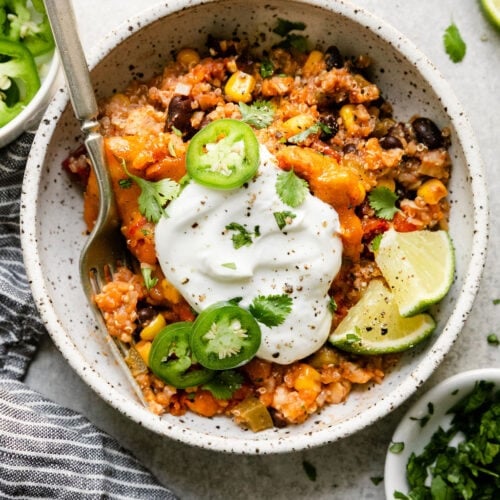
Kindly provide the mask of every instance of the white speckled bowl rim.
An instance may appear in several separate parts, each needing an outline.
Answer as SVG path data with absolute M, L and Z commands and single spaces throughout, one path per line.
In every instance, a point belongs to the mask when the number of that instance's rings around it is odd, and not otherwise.
M 458 373 L 440 382 L 420 397 L 408 410 L 398 425 L 392 437 L 391 443 L 404 443 L 404 448 L 401 453 L 394 453 L 388 450 L 385 463 L 384 482 L 386 498 L 394 498 L 394 492 L 399 491 L 407 495 L 409 487 L 406 478 L 406 465 L 412 451 L 419 455 L 439 426 L 445 429 L 450 423 L 452 415 L 447 414 L 448 410 L 469 393 L 478 381 L 494 382 L 496 390 L 500 390 L 500 368 L 481 368 Z M 423 418 L 428 419 L 424 427 L 420 426 Z M 432 404 L 433 410 L 432 414 L 429 413 L 429 404 Z
M 153 415 L 130 396 L 114 388 L 88 362 L 63 328 L 47 292 L 46 279 L 37 246 L 37 201 L 48 145 L 57 125 L 57 118 L 69 103 L 66 93 L 61 89 L 49 107 L 36 136 L 28 162 L 22 195 L 21 234 L 25 262 L 35 301 L 45 324 L 53 340 L 70 365 L 92 389 L 113 407 L 136 422 L 153 431 L 188 444 L 219 451 L 250 454 L 286 452 L 308 448 L 331 442 L 350 435 L 383 417 L 407 399 L 434 371 L 457 338 L 472 307 L 485 262 L 488 236 L 487 193 L 479 151 L 469 123 L 450 87 L 436 69 L 414 45 L 388 24 L 360 8 L 339 0 L 308 0 L 301 3 L 336 12 L 370 30 L 397 50 L 402 57 L 412 62 L 415 68 L 434 90 L 455 127 L 467 163 L 468 175 L 467 180 L 473 193 L 471 218 L 473 227 L 470 259 L 465 270 L 461 289 L 457 291 L 456 304 L 440 334 L 412 372 L 385 396 L 369 404 L 367 409 L 334 425 L 319 425 L 306 433 L 300 426 L 251 435 L 242 431 L 237 437 L 203 430 L 203 424 L 187 428 L 173 419 L 166 426 L 162 419 Z M 185 8 L 213 3 L 207 0 L 175 1 L 153 7 L 124 23 L 97 45 L 88 57 L 91 69 L 119 43 L 159 18 Z M 321 413 L 315 420 L 321 420 Z

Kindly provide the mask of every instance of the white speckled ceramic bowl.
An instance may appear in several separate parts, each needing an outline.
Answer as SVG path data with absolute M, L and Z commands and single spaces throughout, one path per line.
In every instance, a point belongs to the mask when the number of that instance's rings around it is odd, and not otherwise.
M 36 130 L 40 120 L 55 92 L 62 83 L 63 79 L 58 55 L 56 51 L 45 63 L 43 56 L 38 59 L 43 60 L 43 74 L 40 88 L 33 98 L 23 110 L 13 119 L 2 127 L 0 127 L 0 148 L 5 146 L 20 136 L 23 132 Z
M 439 426 L 445 429 L 449 428 L 453 415 L 446 412 L 474 389 L 476 383 L 480 381 L 495 383 L 495 390 L 500 390 L 500 368 L 486 368 L 484 369 L 477 369 L 459 373 L 441 382 L 420 397 L 404 416 L 394 433 L 392 439 L 392 443 L 403 443 L 404 447 L 401 452 L 395 453 L 388 450 L 385 464 L 384 479 L 386 498 L 394 498 L 394 492 L 398 491 L 404 494 L 408 494 L 409 486 L 406 479 L 406 465 L 412 453 L 420 454 Z M 423 418 L 426 423 L 422 426 Z M 428 412 L 431 407 L 433 412 Z
M 288 0 L 225 0 L 210 2 L 193 0 L 167 2 L 140 14 L 115 30 L 97 46 L 89 58 L 96 89 L 101 97 L 125 87 L 134 76 L 147 78 L 160 70 L 173 51 L 184 46 L 204 46 L 207 34 L 244 37 L 261 44 L 272 44 L 276 39 L 272 32 L 278 17 L 307 23 L 306 33 L 321 46 L 337 45 L 345 55 L 369 54 L 375 61 L 373 77 L 396 108 L 396 117 L 406 121 L 415 113 L 433 118 L 440 126 L 449 125 L 452 132 L 451 154 L 454 164 L 450 189 L 451 213 L 450 230 L 456 246 L 456 278 L 449 294 L 437 311 L 438 329 L 430 341 L 405 355 L 398 368 L 382 384 L 353 392 L 345 404 L 328 407 L 303 425 L 254 433 L 243 430 L 226 418 L 204 419 L 188 413 L 183 418 L 153 415 L 138 402 L 122 373 L 112 361 L 106 341 L 98 331 L 82 291 L 78 274 L 78 259 L 83 244 L 82 197 L 79 187 L 73 185 L 61 169 L 61 161 L 80 143 L 81 135 L 65 93 L 60 91 L 49 107 L 36 137 L 27 168 L 22 201 L 22 238 L 27 269 L 38 308 L 54 341 L 73 368 L 100 396 L 125 415 L 159 434 L 212 450 L 256 454 L 288 451 L 313 447 L 350 435 L 387 414 L 412 394 L 430 375 L 439 364 L 460 332 L 474 300 L 484 263 L 487 240 L 487 201 L 480 157 L 468 121 L 449 87 L 436 70 L 414 46 L 393 28 L 361 9 L 339 0 L 292 1 Z

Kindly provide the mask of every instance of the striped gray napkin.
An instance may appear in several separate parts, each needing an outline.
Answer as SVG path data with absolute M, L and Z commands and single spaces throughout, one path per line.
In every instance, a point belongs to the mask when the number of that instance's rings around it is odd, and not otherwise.
M 173 493 L 159 484 L 155 478 L 128 452 L 111 437 L 97 428 L 82 416 L 47 399 L 33 391 L 21 381 L 36 350 L 40 337 L 45 331 L 32 299 L 23 264 L 19 232 L 19 204 L 24 168 L 34 135 L 26 133 L 15 142 L 0 150 L 0 498 L 75 499 L 175 499 Z

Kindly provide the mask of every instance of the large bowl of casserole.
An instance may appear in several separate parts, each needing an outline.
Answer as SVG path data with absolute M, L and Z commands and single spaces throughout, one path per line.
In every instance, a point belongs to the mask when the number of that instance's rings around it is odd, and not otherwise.
M 287 452 L 332 442 L 370 425 L 405 401 L 434 371 L 457 338 L 472 306 L 484 264 L 488 222 L 486 192 L 479 154 L 469 123 L 447 83 L 413 44 L 381 20 L 342 1 L 249 1 L 173 2 L 144 11 L 109 34 L 89 55 L 92 78 L 100 103 L 100 122 L 111 170 L 119 171 L 115 188 L 123 210 L 122 233 L 135 262 L 136 272 L 124 269 L 95 300 L 103 313 L 112 337 L 133 348 L 136 361 L 127 360 L 140 395 L 111 353 L 110 338 L 99 329 L 79 279 L 78 258 L 95 219 L 96 191 L 81 143 L 83 138 L 65 92 L 58 93 L 48 110 L 35 139 L 27 167 L 22 202 L 22 237 L 25 260 L 36 303 L 53 341 L 81 378 L 115 409 L 161 435 L 209 449 L 241 453 Z M 359 299 L 368 282 L 381 275 L 373 261 L 371 240 L 390 229 L 399 232 L 446 229 L 454 248 L 454 277 L 447 295 L 430 309 L 434 330 L 428 338 L 403 352 L 372 356 L 333 348 L 327 334 Z M 266 222 L 250 218 L 266 210 L 256 203 L 247 209 L 248 224 L 219 215 L 241 208 L 213 179 L 213 172 L 196 184 L 196 153 L 217 157 L 206 145 L 194 152 L 202 130 L 220 138 L 234 124 L 243 138 L 217 154 L 223 171 L 239 153 L 250 127 L 263 165 L 271 164 L 278 179 L 284 171 L 310 186 L 303 206 L 274 208 L 274 233 L 295 235 L 300 249 L 281 248 L 267 232 Z M 210 344 L 216 332 L 209 325 L 203 338 L 221 358 L 198 368 L 201 352 L 179 372 L 178 363 L 186 353 L 172 348 L 153 362 L 156 334 L 171 325 L 183 325 L 219 312 L 221 299 L 225 308 L 247 309 L 265 323 L 259 345 L 251 347 L 253 359 L 225 362 L 247 342 L 253 327 L 240 318 L 225 325 L 244 340 L 235 347 Z M 159 223 L 139 200 L 141 176 L 151 185 L 164 179 L 163 172 L 180 187 L 172 202 L 155 207 L 168 213 Z M 332 163 L 360 173 L 355 182 L 341 175 L 327 188 L 314 168 Z M 234 272 L 245 281 L 257 266 L 261 282 L 271 283 L 271 289 L 255 288 L 253 301 L 240 297 Z M 377 189 L 400 198 L 392 216 L 380 216 L 370 193 Z M 257 202 L 273 180 L 260 173 L 254 178 L 244 177 L 237 188 L 250 192 Z M 319 250 L 319 276 L 306 271 L 291 285 L 286 278 L 276 288 L 273 276 L 290 267 L 309 271 Z M 211 254 L 204 254 L 207 239 L 220 224 L 231 249 L 227 255 L 214 244 Z M 306 292 L 299 308 L 302 315 L 283 318 L 303 287 Z M 122 286 L 132 294 L 119 296 L 125 309 L 112 309 L 113 295 Z M 314 238 L 326 228 L 337 236 L 323 247 Z M 271 121 L 247 118 L 264 109 L 272 112 Z M 213 271 L 219 278 L 217 290 L 207 278 Z M 301 219 L 308 231 L 294 231 Z M 287 327 L 276 339 L 277 323 Z M 199 211 L 206 225 L 189 214 Z M 264 418 L 259 412 L 264 401 L 268 408 Z M 269 242 L 269 246 L 251 247 L 254 242 Z M 84 189 L 71 173 L 84 180 Z M 192 332 L 203 327 L 199 320 Z

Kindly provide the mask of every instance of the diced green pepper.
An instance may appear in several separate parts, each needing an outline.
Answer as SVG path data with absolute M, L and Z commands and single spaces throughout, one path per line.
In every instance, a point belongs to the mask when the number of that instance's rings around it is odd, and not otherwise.
M 11 121 L 16 116 L 21 112 L 34 96 L 40 87 L 40 80 L 35 62 L 31 53 L 22 43 L 0 38 L 0 127 Z
M 247 398 L 234 407 L 232 411 L 236 422 L 239 424 L 249 428 L 254 432 L 258 432 L 267 429 L 271 428 L 274 426 L 272 418 L 266 406 L 258 399 L 252 396 Z

